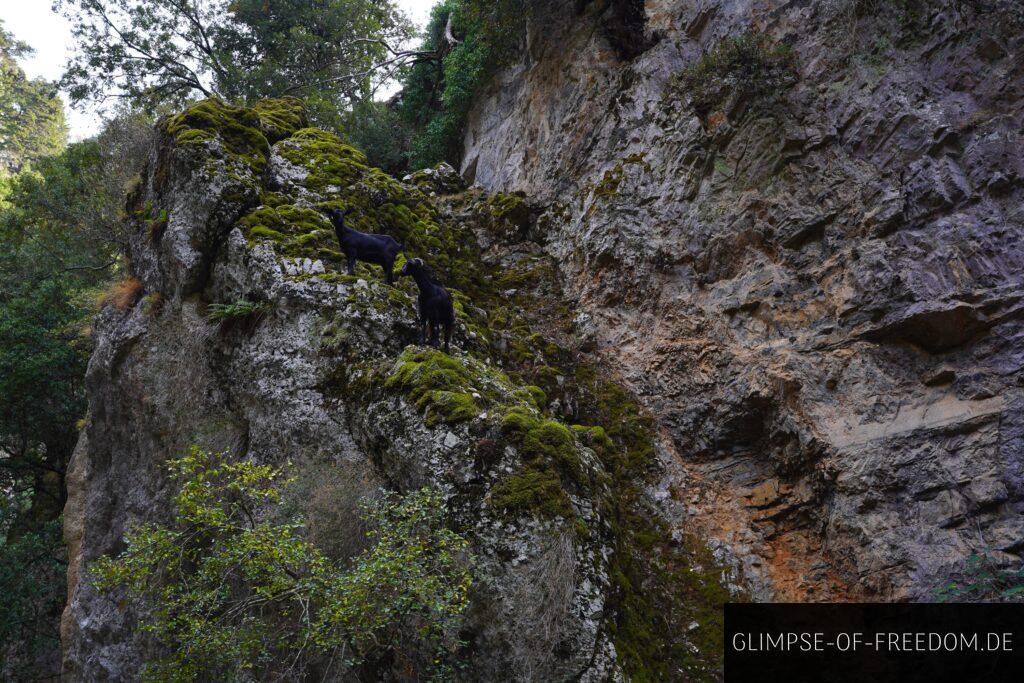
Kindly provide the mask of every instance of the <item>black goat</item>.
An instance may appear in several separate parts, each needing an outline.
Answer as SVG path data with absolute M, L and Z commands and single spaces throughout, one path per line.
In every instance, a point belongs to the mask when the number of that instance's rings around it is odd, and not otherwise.
M 428 268 L 422 259 L 415 258 L 406 262 L 401 272 L 403 276 L 408 275 L 414 278 L 419 289 L 418 308 L 420 331 L 420 343 L 427 342 L 427 329 L 429 325 L 433 343 L 438 344 L 440 328 L 444 327 L 444 347 L 446 354 L 449 350 L 450 340 L 455 320 L 454 309 L 451 294 L 433 279 Z
M 334 227 L 341 249 L 347 258 L 348 274 L 354 276 L 356 260 L 383 266 L 385 281 L 390 286 L 393 282 L 393 271 L 396 257 L 403 249 L 403 245 L 389 236 L 362 233 L 346 226 L 344 220 L 352 209 L 341 211 L 330 207 L 326 212 Z

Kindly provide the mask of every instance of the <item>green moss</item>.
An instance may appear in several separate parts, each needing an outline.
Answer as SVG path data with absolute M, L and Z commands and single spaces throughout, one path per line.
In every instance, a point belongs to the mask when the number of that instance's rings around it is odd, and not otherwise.
M 259 115 L 255 110 L 242 107 L 235 107 L 216 99 L 208 99 L 198 103 L 181 113 L 164 121 L 164 132 L 174 140 L 177 145 L 205 147 L 207 143 L 216 138 L 221 141 L 228 155 L 244 164 L 255 174 L 260 174 L 264 168 L 269 154 L 269 143 L 261 128 L 262 123 Z
M 513 406 L 502 416 L 501 423 L 502 430 L 508 434 L 521 436 L 527 432 L 537 424 L 538 418 L 534 412 L 522 406 Z
M 157 317 L 163 311 L 166 301 L 162 294 L 158 293 L 153 293 L 145 296 L 143 300 L 143 310 L 146 315 L 153 317 Z
M 417 400 L 428 391 L 441 389 L 446 390 L 455 389 L 467 386 L 472 382 L 473 377 L 464 364 L 446 354 L 430 349 L 404 351 L 396 364 L 393 372 L 384 385 L 388 388 L 401 388 L 407 390 L 412 400 Z
M 646 161 L 644 152 L 628 156 L 611 169 L 605 172 L 602 178 L 593 189 L 592 196 L 596 199 L 610 199 L 617 196 L 620 186 L 625 176 L 625 167 L 633 165 L 643 166 L 645 170 L 650 171 L 651 167 Z
M 252 240 L 269 240 L 277 242 L 281 242 L 284 241 L 286 236 L 282 233 L 262 225 L 257 225 L 249 229 L 247 237 Z
M 531 286 L 543 280 L 552 273 L 552 267 L 550 261 L 544 259 L 525 267 L 509 267 L 495 277 L 495 286 L 500 290 L 519 289 L 527 286 Z
M 605 172 L 600 182 L 595 186 L 592 194 L 595 199 L 607 199 L 616 196 L 624 175 L 623 165 L 619 164 Z
M 688 94 L 697 113 L 706 116 L 725 106 L 730 97 L 759 106 L 775 101 L 782 93 L 795 83 L 797 78 L 795 52 L 786 44 L 772 45 L 767 36 L 752 30 L 738 37 L 725 39 L 691 66 L 685 69 L 675 77 L 668 91 Z
M 502 480 L 492 488 L 489 500 L 491 506 L 510 513 L 538 513 L 547 517 L 555 517 L 574 518 L 575 514 L 570 500 L 556 472 L 549 469 L 540 469 L 528 468 Z
M 456 358 L 434 349 L 409 348 L 401 355 L 384 384 L 387 389 L 403 391 L 421 412 L 425 412 L 429 424 L 433 425 L 439 422 L 452 423 L 475 417 L 482 411 L 482 406 L 512 400 L 511 384 L 504 374 L 470 358 Z
M 616 446 L 603 427 L 597 426 L 572 425 L 573 430 L 584 444 L 596 452 L 602 460 L 607 460 L 614 452 Z
M 532 385 L 527 385 L 524 389 L 529 398 L 527 399 L 539 410 L 543 410 L 547 404 L 547 396 L 542 388 Z
M 136 206 L 144 188 L 143 187 L 142 178 L 140 174 L 135 174 L 128 182 L 125 189 L 126 195 L 125 205 L 129 208 L 129 213 Z
M 314 259 L 340 260 L 340 255 L 330 249 L 335 243 L 336 239 L 329 223 L 319 212 L 309 208 L 279 202 L 276 207 L 264 205 L 257 208 L 239 221 L 239 227 L 243 230 L 250 241 L 270 241 L 279 255 L 296 258 L 303 257 Z
M 531 211 L 523 196 L 499 192 L 491 195 L 487 195 L 473 207 L 477 210 L 477 219 L 487 231 L 503 239 L 513 242 L 517 241 L 524 236 L 530 225 L 531 219 Z
M 553 464 L 561 472 L 576 482 L 584 482 L 586 478 L 575 440 L 571 431 L 561 423 L 554 420 L 541 420 L 524 434 L 520 443 L 520 451 L 530 462 L 537 461 Z
M 335 135 L 317 129 L 305 128 L 292 135 L 280 148 L 282 156 L 292 163 L 305 168 L 309 173 L 304 182 L 305 188 L 323 195 L 331 186 L 341 189 L 360 180 L 363 175 L 371 171 L 366 156 L 356 148 L 346 144 Z
M 544 516 L 570 516 L 566 509 L 568 501 L 567 486 L 586 486 L 591 478 L 586 471 L 579 452 L 577 442 L 569 428 L 556 420 L 544 418 L 531 407 L 519 405 L 508 409 L 501 418 L 501 429 L 523 456 L 527 463 L 522 470 L 504 481 L 500 490 L 496 487 L 490 500 L 493 506 L 519 513 L 531 511 Z
M 261 195 L 261 201 L 262 205 L 272 208 L 276 208 L 282 205 L 291 203 L 291 199 L 287 195 L 276 192 L 268 192 Z
M 505 218 L 517 213 L 522 212 L 525 206 L 525 202 L 522 196 L 499 192 L 490 196 L 488 200 L 488 204 L 491 208 L 492 215 L 497 218 Z
M 417 403 L 417 408 L 425 411 L 427 415 L 426 422 L 428 426 L 435 426 L 440 423 L 455 424 L 474 418 L 481 412 L 472 395 L 461 392 L 437 390 L 426 393 Z
M 263 100 L 256 103 L 251 107 L 259 119 L 259 127 L 270 143 L 274 143 L 282 139 L 289 137 L 301 129 L 308 125 L 307 112 L 301 100 L 289 97 L 275 99 Z

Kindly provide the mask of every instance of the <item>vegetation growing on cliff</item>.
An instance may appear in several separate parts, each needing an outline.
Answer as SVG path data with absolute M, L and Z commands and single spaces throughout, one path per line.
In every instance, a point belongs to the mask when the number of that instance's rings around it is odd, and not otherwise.
M 771 44 L 767 37 L 752 30 L 734 38 L 726 38 L 713 49 L 705 54 L 694 64 L 680 72 L 675 78 L 674 86 L 689 96 L 694 107 L 703 117 L 725 108 L 727 114 L 732 114 L 728 110 L 741 104 L 763 105 L 775 100 L 796 81 L 795 53 L 787 44 Z
M 934 593 L 939 602 L 1020 602 L 1024 601 L 1024 569 L 1009 569 L 1001 566 L 990 548 L 971 554 L 966 560 L 961 576 L 956 580 L 939 587 Z
M 27 80 L 16 60 L 29 52 L 0 29 L 0 355 L 0 679 L 26 680 L 55 678 L 59 670 L 58 618 L 66 598 L 63 581 L 67 557 L 58 521 L 66 498 L 65 475 L 86 408 L 84 375 L 91 348 L 88 327 L 101 291 L 117 272 L 119 249 L 124 245 L 126 233 L 121 220 L 126 180 L 138 171 L 152 130 L 147 118 L 120 110 L 96 137 L 64 147 L 63 111 L 52 84 Z
M 461 159 L 461 147 L 466 119 L 474 97 L 498 68 L 514 55 L 524 32 L 530 3 L 523 0 L 501 0 L 495 3 L 484 0 L 445 0 L 434 7 L 422 50 L 436 52 L 440 58 L 413 65 L 404 79 L 402 97 L 402 113 L 415 129 L 411 153 L 411 167 L 422 168 L 445 160 L 457 167 Z
M 523 197 L 452 188 L 434 200 L 427 194 L 437 191 L 426 173 L 416 186 L 405 184 L 370 166 L 365 156 L 332 134 L 304 127 L 288 134 L 274 147 L 295 169 L 286 169 L 279 184 L 260 189 L 261 204 L 238 222 L 252 247 L 271 246 L 282 259 L 321 258 L 329 272 L 289 276 L 296 282 L 308 277 L 349 287 L 344 310 L 412 316 L 413 302 L 400 286 L 354 286 L 357 280 L 333 271 L 339 266 L 330 229 L 317 209 L 337 205 L 353 209 L 352 222 L 361 230 L 390 233 L 406 242 L 408 253 L 427 257 L 452 289 L 461 326 L 460 355 L 410 346 L 398 358 L 346 359 L 346 319 L 339 312 L 323 330 L 321 349 L 340 360 L 336 383 L 348 401 L 368 401 L 396 395 L 405 396 L 429 428 L 484 429 L 493 451 L 478 458 L 511 457 L 514 466 L 491 474 L 481 496 L 487 514 L 518 521 L 532 518 L 571 536 L 580 544 L 598 538 L 614 550 L 610 560 L 609 628 L 625 668 L 638 677 L 658 678 L 678 670 L 696 672 L 713 660 L 713 647 L 696 657 L 688 648 L 694 639 L 681 637 L 681 620 L 699 618 L 709 627 L 699 634 L 712 640 L 718 632 L 713 610 L 722 593 L 712 563 L 700 560 L 707 570 L 691 571 L 696 551 L 675 549 L 642 494 L 646 482 L 656 472 L 651 421 L 621 387 L 599 374 L 579 354 L 548 337 L 570 338 L 571 312 L 558 298 L 555 271 L 548 258 L 526 250 L 500 265 L 482 258 L 475 232 L 517 242 L 530 234 L 531 208 Z M 256 548 L 256 539 L 275 537 L 286 545 L 272 552 L 287 560 L 292 552 L 317 561 L 307 567 L 294 558 L 293 573 L 309 577 L 319 592 L 308 595 L 318 614 L 330 608 L 328 587 L 348 570 L 322 564 L 299 528 L 254 513 L 254 524 L 211 530 L 218 542 L 188 549 L 185 556 L 201 569 L 195 574 L 182 571 L 169 595 L 179 611 L 212 595 L 202 581 L 225 561 L 226 548 Z M 208 100 L 172 119 L 172 142 L 212 156 L 227 148 L 259 165 L 270 158 L 263 115 L 244 110 L 239 128 L 223 120 L 236 109 Z M 271 625 L 206 634 L 174 629 L 184 618 L 177 612 L 172 623 L 157 627 L 162 641 L 177 648 L 194 638 L 204 641 L 191 649 L 213 659 L 201 666 L 230 667 L 240 662 L 284 661 L 281 651 L 255 649 Z M 121 585 L 149 607 L 167 595 L 145 594 L 155 568 L 134 575 L 128 565 L 143 561 L 139 543 L 174 543 L 181 525 L 142 530 L 129 539 L 129 554 L 97 569 L 106 588 Z M 323 626 L 301 622 L 291 603 L 273 600 L 273 614 L 284 619 L 296 639 Z M 248 316 L 255 302 L 240 300 L 213 305 L 208 312 L 225 321 Z M 287 577 L 251 574 L 268 585 L 290 590 Z M 359 653 L 356 637 L 336 624 L 346 648 Z M 286 132 L 302 119 L 283 117 L 274 126 Z M 232 611 L 214 595 L 204 609 Z M 268 590 L 260 583 L 241 587 L 244 596 Z M 275 507 L 269 498 L 261 505 L 245 505 L 251 512 Z M 185 619 L 190 624 L 209 621 L 207 612 Z M 661 601 L 682 605 L 676 610 L 659 610 Z M 230 508 L 226 515 L 244 515 L 244 508 Z M 361 653 L 371 667 L 376 654 Z M 147 207 L 145 215 L 161 215 L 155 207 Z
M 425 489 L 402 498 L 386 497 L 366 509 L 370 545 L 346 567 L 337 566 L 306 538 L 302 520 L 276 518 L 274 512 L 290 482 L 279 469 L 246 461 L 232 462 L 194 447 L 189 455 L 168 464 L 177 492 L 173 499 L 173 517 L 169 524 L 146 523 L 128 533 L 122 554 L 100 558 L 90 566 L 98 589 L 122 593 L 145 608 L 141 628 L 164 646 L 166 655 L 146 666 L 146 679 L 166 681 L 224 680 L 238 677 L 321 676 L 334 664 L 372 671 L 376 660 L 390 653 L 398 653 L 418 678 L 449 677 L 452 657 L 459 647 L 458 629 L 472 583 L 467 542 L 444 526 L 445 507 L 440 495 Z

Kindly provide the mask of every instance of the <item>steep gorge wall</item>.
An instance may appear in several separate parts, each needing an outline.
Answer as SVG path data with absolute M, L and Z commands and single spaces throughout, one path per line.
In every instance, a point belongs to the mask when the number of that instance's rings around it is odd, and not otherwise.
M 662 447 L 674 463 L 671 491 L 687 512 L 677 522 L 702 528 L 721 558 L 742 568 L 757 596 L 768 599 L 931 599 L 936 586 L 961 571 L 970 552 L 987 552 L 996 564 L 1019 567 L 1024 546 L 1024 276 L 1023 13 L 1017 2 L 893 1 L 647 0 L 643 36 L 607 30 L 626 2 L 539 3 L 522 60 L 499 75 L 471 113 L 462 173 L 488 190 L 523 191 L 546 201 L 546 249 L 558 259 L 566 288 L 578 299 L 578 330 L 591 338 L 658 418 Z M 769 46 L 792 46 L 796 82 L 767 103 L 744 95 L 742 87 L 701 114 L 674 75 L 748 30 Z

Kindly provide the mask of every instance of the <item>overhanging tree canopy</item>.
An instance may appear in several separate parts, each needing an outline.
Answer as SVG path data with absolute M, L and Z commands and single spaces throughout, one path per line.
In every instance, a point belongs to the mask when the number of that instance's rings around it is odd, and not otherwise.
M 147 107 L 166 102 L 179 103 L 192 98 L 216 96 L 236 102 L 285 95 L 340 102 L 365 96 L 403 64 L 421 57 L 420 52 L 402 47 L 412 35 L 412 26 L 391 0 L 143 0 L 56 0 L 56 6 L 75 24 L 74 35 L 78 49 L 69 62 L 62 84 L 75 102 L 123 98 Z

